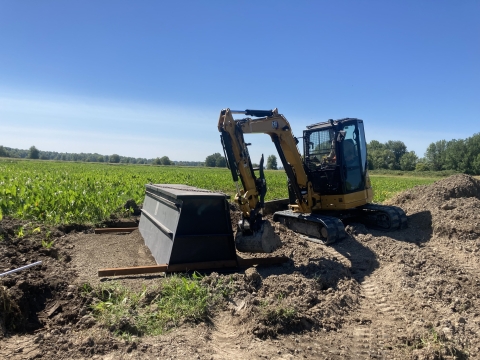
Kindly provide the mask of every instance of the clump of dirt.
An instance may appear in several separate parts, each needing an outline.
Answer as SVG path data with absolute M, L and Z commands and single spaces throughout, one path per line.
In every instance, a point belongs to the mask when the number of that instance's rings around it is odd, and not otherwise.
M 336 331 L 342 328 L 348 313 L 358 305 L 360 289 L 356 276 L 362 277 L 363 271 L 371 271 L 374 260 L 368 250 L 362 246 L 358 246 L 358 260 L 363 270 L 352 273 L 348 262 L 338 261 L 337 254 L 331 253 L 322 245 L 308 241 L 281 224 L 273 222 L 272 215 L 264 217 L 270 223 L 283 244 L 272 253 L 238 253 L 243 257 L 257 257 L 286 256 L 291 260 L 281 266 L 253 267 L 240 274 L 231 275 L 232 292 L 228 299 L 231 313 L 233 317 L 232 322 L 242 328 L 243 333 L 252 334 L 261 339 L 274 338 L 280 335 L 315 330 L 320 330 L 325 332 Z M 230 213 L 232 228 L 236 230 L 236 225 L 241 218 L 241 213 L 237 207 L 231 206 Z M 347 241 L 353 245 L 354 239 L 350 236 Z M 209 276 L 206 281 L 211 281 Z
M 480 181 L 468 175 L 462 174 L 458 174 L 438 181 L 431 185 L 425 186 L 418 186 L 410 190 L 404 192 L 391 199 L 388 204 L 396 205 L 402 207 L 408 216 L 415 213 L 427 213 L 431 218 L 431 225 L 434 235 L 441 237 L 452 238 L 456 238 L 460 240 L 475 240 L 480 239 Z

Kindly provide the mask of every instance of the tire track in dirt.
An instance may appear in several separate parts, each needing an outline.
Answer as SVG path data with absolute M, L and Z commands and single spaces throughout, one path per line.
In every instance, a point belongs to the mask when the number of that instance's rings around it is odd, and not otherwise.
M 210 334 L 211 341 L 210 341 L 212 349 L 216 352 L 212 355 L 212 359 L 244 359 L 248 348 L 244 342 L 244 338 L 241 333 L 241 326 L 233 324 L 230 317 L 223 316 L 219 316 L 214 319 L 212 330 Z
M 352 335 L 348 336 L 352 341 L 349 353 L 344 354 L 354 359 L 369 359 L 373 357 L 388 358 L 388 352 L 383 348 L 394 341 L 397 329 L 402 326 L 398 323 L 402 318 L 399 311 L 401 307 L 396 300 L 390 299 L 377 277 L 381 277 L 385 270 L 375 262 L 376 254 L 370 249 L 353 238 L 348 238 L 340 243 L 333 246 L 322 246 L 322 251 L 351 270 L 352 276 L 361 286 L 361 297 L 363 297 L 357 310 L 356 324 L 351 328 L 344 329 Z
M 372 276 L 367 278 L 361 283 L 364 299 L 359 308 L 359 324 L 353 327 L 353 336 L 352 357 L 367 359 L 373 357 L 389 358 L 394 345 L 397 340 L 396 334 L 404 328 L 403 319 L 400 309 L 403 308 L 399 302 L 387 295 L 387 291 L 383 287 L 380 281 L 375 278 L 381 276 L 382 271 L 378 271 Z

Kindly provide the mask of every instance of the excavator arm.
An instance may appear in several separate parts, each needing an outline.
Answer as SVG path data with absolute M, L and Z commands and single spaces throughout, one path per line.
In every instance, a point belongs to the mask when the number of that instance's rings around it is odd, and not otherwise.
M 256 178 L 247 147 L 249 144 L 245 143 L 243 133 L 263 133 L 269 135 L 274 143 L 292 189 L 296 197 L 296 204 L 290 206 L 295 210 L 304 213 L 310 212 L 312 205 L 312 187 L 308 180 L 307 175 L 304 169 L 302 159 L 297 147 L 298 142 L 292 132 L 290 125 L 284 116 L 278 113 L 278 109 L 270 110 L 253 110 L 237 111 L 226 109 L 221 111 L 218 124 L 225 155 L 237 189 L 235 200 L 238 204 L 243 214 L 243 226 L 242 231 L 249 230 L 255 231 L 255 224 L 259 222 L 259 211 L 263 206 L 264 197 L 267 189 L 265 179 L 263 175 L 263 155 L 259 166 L 260 177 Z M 235 120 L 232 114 L 243 114 L 256 117 L 256 119 L 247 118 Z M 242 188 L 237 184 L 240 178 Z

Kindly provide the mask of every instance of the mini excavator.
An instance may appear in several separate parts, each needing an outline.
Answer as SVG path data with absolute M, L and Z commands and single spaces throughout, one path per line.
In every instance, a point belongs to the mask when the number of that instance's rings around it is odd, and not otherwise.
M 263 168 L 263 154 L 258 168 L 253 167 L 247 147 L 252 144 L 245 143 L 244 134 L 264 133 L 270 136 L 275 146 L 286 174 L 289 198 L 288 210 L 276 211 L 273 216 L 273 220 L 281 223 L 293 231 L 315 238 L 326 244 L 331 244 L 346 237 L 344 224 L 351 222 L 359 222 L 371 227 L 386 230 L 395 230 L 407 227 L 407 218 L 404 211 L 398 207 L 372 204 L 373 193 L 367 167 L 367 151 L 363 121 L 356 118 L 347 118 L 317 123 L 307 126 L 303 133 L 303 157 L 297 147 L 299 140 L 294 135 L 287 119 L 276 110 L 253 110 L 237 111 L 228 109 L 221 110 L 218 125 L 226 160 L 236 186 L 235 201 L 242 212 L 242 218 L 238 224 L 237 232 L 245 236 L 257 235 L 263 232 L 264 221 L 262 211 L 267 188 Z M 235 114 L 244 115 L 242 119 L 233 119 Z

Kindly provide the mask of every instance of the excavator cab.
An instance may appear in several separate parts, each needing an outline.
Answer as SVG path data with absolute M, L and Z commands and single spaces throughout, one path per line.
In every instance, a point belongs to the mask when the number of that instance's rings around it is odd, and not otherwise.
M 366 144 L 362 119 L 347 118 L 342 120 L 324 122 L 311 125 L 303 132 L 305 169 L 308 174 L 308 178 L 312 181 L 313 191 L 325 195 L 338 195 L 354 193 L 365 189 L 367 170 L 366 163 L 367 159 Z

